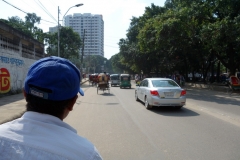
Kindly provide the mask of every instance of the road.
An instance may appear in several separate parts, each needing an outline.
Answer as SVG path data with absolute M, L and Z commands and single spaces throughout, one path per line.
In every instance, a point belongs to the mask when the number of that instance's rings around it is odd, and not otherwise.
M 205 90 L 196 90 L 189 89 L 187 92 L 187 105 L 180 110 L 176 110 L 171 108 L 157 108 L 150 111 L 145 109 L 143 104 L 134 100 L 134 83 L 132 89 L 121 89 L 118 87 L 110 87 L 110 94 L 101 92 L 97 95 L 97 89 L 87 84 L 82 85 L 85 92 L 85 97 L 79 97 L 73 111 L 64 121 L 70 124 L 77 130 L 79 135 L 85 137 L 95 144 L 100 153 L 105 160 L 157 160 L 161 159 L 172 160 L 236 160 L 240 160 L 240 117 L 240 105 L 239 97 L 229 96 L 222 94 L 216 94 L 217 92 Z

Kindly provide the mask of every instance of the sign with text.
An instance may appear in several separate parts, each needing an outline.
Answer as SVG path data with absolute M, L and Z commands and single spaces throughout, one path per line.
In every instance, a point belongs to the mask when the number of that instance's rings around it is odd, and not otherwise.
M 0 68 L 0 93 L 5 93 L 9 92 L 11 87 L 10 84 L 10 74 L 6 68 Z

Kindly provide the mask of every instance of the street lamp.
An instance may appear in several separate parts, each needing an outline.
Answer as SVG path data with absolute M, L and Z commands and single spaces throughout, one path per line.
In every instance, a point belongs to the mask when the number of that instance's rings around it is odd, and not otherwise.
M 60 10 L 58 5 L 58 57 L 60 57 L 60 29 L 59 20 L 60 22 L 59 18 L 59 14 Z M 76 5 L 75 5 L 69 8 L 65 14 L 64 15 L 62 19 L 64 19 L 65 16 L 70 9 L 74 7 L 78 7 L 84 5 L 82 4 L 78 4 Z

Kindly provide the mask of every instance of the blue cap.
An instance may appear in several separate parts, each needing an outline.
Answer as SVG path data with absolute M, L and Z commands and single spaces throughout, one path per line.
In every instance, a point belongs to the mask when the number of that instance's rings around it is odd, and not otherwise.
M 24 85 L 24 88 L 27 94 L 29 94 L 45 99 L 56 101 L 66 100 L 72 98 L 78 94 L 79 93 L 83 96 L 84 96 L 84 92 L 83 91 L 80 87 L 81 78 L 79 69 L 71 62 L 68 60 L 63 58 L 52 56 L 53 57 L 49 57 L 43 58 L 37 61 L 32 65 L 31 66 L 27 74 Z

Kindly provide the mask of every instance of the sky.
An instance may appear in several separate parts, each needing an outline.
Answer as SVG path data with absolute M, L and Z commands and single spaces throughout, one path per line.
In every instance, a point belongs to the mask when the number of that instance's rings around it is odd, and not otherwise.
M 164 6 L 165 0 L 67 0 L 69 1 L 63 0 L 0 0 L 0 18 L 4 19 L 8 19 L 9 17 L 16 16 L 20 17 L 21 19 L 25 21 L 26 12 L 29 13 L 34 13 L 42 19 L 40 24 L 36 27 L 42 28 L 43 32 L 48 32 L 50 27 L 57 26 L 58 20 L 58 6 L 60 10 L 59 19 L 62 20 L 65 13 L 67 12 L 66 16 L 75 13 L 84 13 L 99 14 L 103 15 L 104 27 L 104 57 L 108 59 L 119 52 L 119 48 L 118 43 L 121 38 L 126 38 L 126 34 L 131 22 L 132 17 L 138 17 L 143 15 L 145 8 L 151 6 L 151 3 L 158 6 Z M 73 7 L 68 11 L 69 8 L 76 5 L 82 3 L 83 5 L 79 7 Z M 15 7 L 19 8 L 20 10 L 16 9 Z M 60 25 L 62 22 L 60 20 Z

